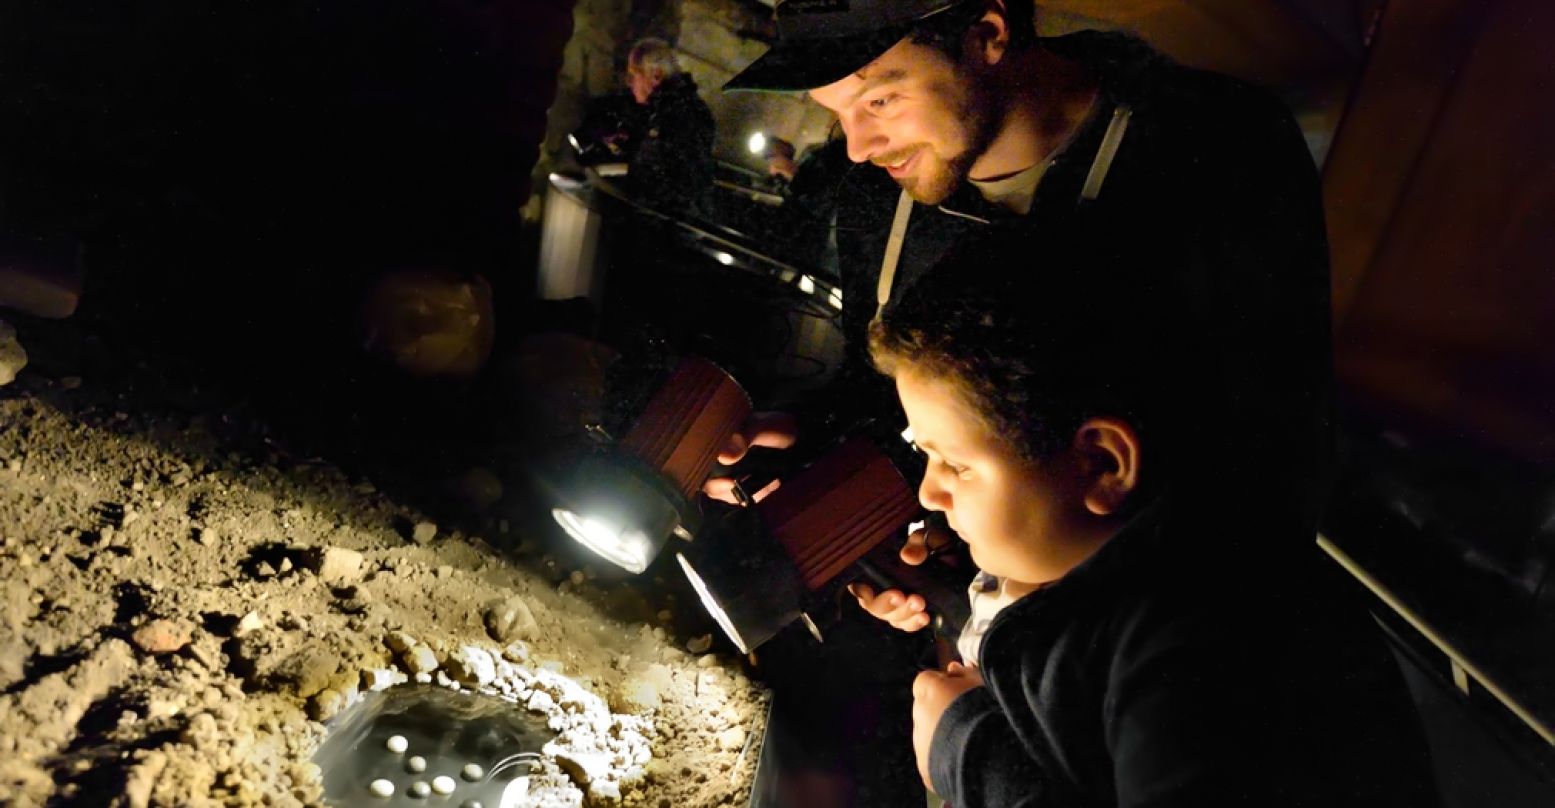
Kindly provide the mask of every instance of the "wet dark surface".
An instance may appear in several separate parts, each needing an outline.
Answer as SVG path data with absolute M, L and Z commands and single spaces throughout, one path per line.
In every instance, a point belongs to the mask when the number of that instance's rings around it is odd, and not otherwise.
M 468 805 L 472 799 L 489 808 L 511 805 L 513 792 L 526 790 L 527 782 L 515 783 L 530 772 L 524 756 L 536 754 L 554 735 L 538 717 L 524 708 L 496 697 L 457 692 L 434 685 L 402 685 L 371 694 L 333 721 L 327 739 L 313 759 L 324 772 L 325 796 L 334 806 L 435 804 Z M 415 797 L 412 792 L 413 783 L 431 784 L 438 776 L 450 777 L 456 786 L 452 794 Z M 372 795 L 369 784 L 381 778 L 395 785 L 392 796 L 385 798 Z M 406 750 L 396 753 L 387 746 L 394 735 L 406 740 Z M 415 755 L 425 759 L 425 769 L 412 772 L 407 762 Z M 467 764 L 480 766 L 480 774 L 472 779 L 462 773 Z

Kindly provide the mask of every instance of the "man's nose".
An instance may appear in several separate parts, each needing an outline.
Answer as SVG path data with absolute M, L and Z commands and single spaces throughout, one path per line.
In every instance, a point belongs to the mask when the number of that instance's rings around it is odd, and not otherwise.
M 868 162 L 872 157 L 880 152 L 885 142 L 883 134 L 874 124 L 866 120 L 855 120 L 850 123 L 844 121 L 843 128 L 846 139 L 849 157 L 853 162 L 860 163 Z

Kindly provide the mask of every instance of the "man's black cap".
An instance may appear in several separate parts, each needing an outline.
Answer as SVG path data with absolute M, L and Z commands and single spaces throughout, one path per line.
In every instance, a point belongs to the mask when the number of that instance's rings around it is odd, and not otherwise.
M 726 91 L 740 90 L 786 92 L 807 90 L 831 84 L 862 68 L 900 41 L 918 24 L 931 17 L 973 0 L 777 0 L 775 11 L 779 37 L 770 50 L 723 86 Z

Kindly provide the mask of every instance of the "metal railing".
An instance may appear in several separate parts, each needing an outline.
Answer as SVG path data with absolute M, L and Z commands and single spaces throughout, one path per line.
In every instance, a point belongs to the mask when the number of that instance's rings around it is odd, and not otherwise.
M 1555 732 L 1494 680 L 1481 668 L 1468 659 L 1465 654 L 1356 561 L 1327 537 L 1319 533 L 1317 545 L 1347 572 L 1370 591 L 1429 642 L 1448 659 L 1455 686 L 1466 695 L 1471 691 L 1471 683 L 1476 683 L 1548 744 L 1555 748 Z

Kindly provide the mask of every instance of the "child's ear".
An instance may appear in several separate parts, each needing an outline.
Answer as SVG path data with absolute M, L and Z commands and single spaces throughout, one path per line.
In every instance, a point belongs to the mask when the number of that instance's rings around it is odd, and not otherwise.
M 1075 435 L 1074 446 L 1081 460 L 1085 480 L 1084 501 L 1087 511 L 1100 517 L 1120 513 L 1129 496 L 1138 488 L 1141 460 L 1141 445 L 1136 431 L 1124 420 L 1104 416 L 1089 419 L 1080 426 Z

